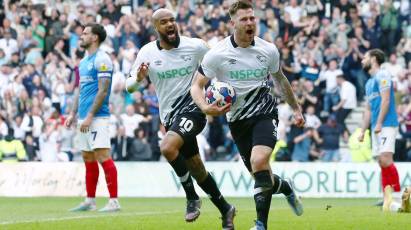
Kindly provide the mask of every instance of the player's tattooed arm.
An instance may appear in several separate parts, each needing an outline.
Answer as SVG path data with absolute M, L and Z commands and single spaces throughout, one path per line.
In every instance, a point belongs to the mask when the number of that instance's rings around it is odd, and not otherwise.
M 300 107 L 292 89 L 290 84 L 288 80 L 282 71 L 282 70 L 281 66 L 277 72 L 272 74 L 278 83 L 281 89 L 284 94 L 286 102 L 291 106 L 294 111 L 296 110 L 300 110 Z
M 89 115 L 94 117 L 94 115 L 98 112 L 102 105 L 106 97 L 109 92 L 110 88 L 111 78 L 99 78 L 98 81 L 98 91 L 94 101 L 89 112 Z
M 302 127 L 304 126 L 305 122 L 304 118 L 301 111 L 301 108 L 294 94 L 290 84 L 288 80 L 284 74 L 283 74 L 281 66 L 280 66 L 279 70 L 275 73 L 273 73 L 273 76 L 277 81 L 284 94 L 285 98 L 287 102 L 292 108 L 294 112 L 294 122 L 297 126 Z

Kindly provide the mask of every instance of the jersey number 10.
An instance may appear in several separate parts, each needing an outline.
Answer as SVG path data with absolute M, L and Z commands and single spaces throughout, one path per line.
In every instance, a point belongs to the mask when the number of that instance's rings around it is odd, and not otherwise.
M 179 126 L 185 130 L 186 132 L 190 132 L 192 130 L 193 126 L 194 125 L 192 120 L 187 119 L 186 117 L 182 117 Z

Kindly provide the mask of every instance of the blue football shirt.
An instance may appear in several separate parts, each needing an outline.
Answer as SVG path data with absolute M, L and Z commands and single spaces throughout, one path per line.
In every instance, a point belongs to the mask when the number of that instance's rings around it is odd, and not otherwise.
M 366 91 L 366 96 L 367 102 L 370 106 L 371 112 L 371 128 L 373 129 L 375 128 L 380 111 L 381 103 L 381 92 L 388 90 L 390 91 L 389 108 L 385 118 L 382 125 L 384 127 L 395 127 L 399 125 L 396 110 L 394 94 L 393 84 L 390 73 L 386 70 L 381 69 L 367 81 L 365 89 Z
M 80 82 L 80 89 L 79 102 L 78 113 L 79 119 L 85 119 L 94 102 L 96 96 L 98 91 L 98 78 L 108 78 L 111 80 L 113 72 L 113 65 L 111 59 L 109 55 L 103 51 L 97 50 L 98 51 L 90 55 L 85 56 L 81 61 L 79 66 Z M 102 105 L 99 110 L 95 115 L 95 117 L 106 117 L 110 116 L 109 107 L 109 102 L 110 90 L 109 91 Z M 110 83 L 110 88 L 111 90 L 111 81 Z

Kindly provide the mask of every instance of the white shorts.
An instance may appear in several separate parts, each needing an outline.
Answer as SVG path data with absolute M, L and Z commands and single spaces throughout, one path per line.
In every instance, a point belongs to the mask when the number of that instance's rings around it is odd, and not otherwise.
M 395 145 L 397 133 L 397 127 L 383 127 L 380 133 L 378 134 L 374 134 L 376 133 L 372 132 L 372 146 L 373 156 L 378 156 L 385 152 L 395 153 Z
M 80 132 L 80 126 L 83 120 L 78 120 L 77 131 L 79 132 L 77 142 L 78 148 L 82 151 L 92 151 L 96 149 L 103 148 L 111 148 L 110 138 L 109 125 L 109 118 L 104 117 L 100 118 L 94 118 L 87 133 Z

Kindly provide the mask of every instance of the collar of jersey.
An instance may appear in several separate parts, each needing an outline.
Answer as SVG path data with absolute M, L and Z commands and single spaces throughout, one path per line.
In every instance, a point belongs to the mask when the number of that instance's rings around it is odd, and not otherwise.
M 237 43 L 236 43 L 234 39 L 234 35 L 231 35 L 230 38 L 231 43 L 235 49 L 236 48 L 239 47 Z M 255 40 L 253 39 L 251 43 L 252 46 L 255 46 Z
M 156 44 L 159 50 L 163 50 L 163 49 L 160 45 L 160 40 L 156 40 Z M 180 43 L 180 38 L 178 35 L 176 47 L 175 45 L 174 48 L 178 48 L 178 47 Z
M 90 54 L 89 52 L 87 55 L 87 59 L 89 59 L 96 55 L 96 54 L 99 50 L 98 48 L 94 53 Z

